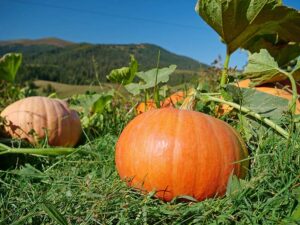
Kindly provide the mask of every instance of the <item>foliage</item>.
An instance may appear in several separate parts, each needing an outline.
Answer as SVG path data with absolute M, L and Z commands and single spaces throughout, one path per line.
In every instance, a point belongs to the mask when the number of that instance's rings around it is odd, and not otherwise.
M 161 68 L 156 68 L 149 70 L 145 72 L 139 72 L 135 75 L 139 78 L 139 83 L 132 83 L 125 85 L 125 87 L 131 94 L 136 95 L 140 94 L 143 89 L 144 91 L 148 89 L 154 88 L 158 85 L 162 83 L 166 83 L 169 79 L 170 74 L 171 74 L 175 71 L 176 67 L 176 65 L 170 65 L 169 67 Z
M 285 41 L 286 43 L 295 42 L 300 42 L 300 37 L 296 34 L 300 32 L 300 28 L 298 25 L 300 21 L 300 14 L 297 10 L 290 8 L 281 5 L 278 0 L 267 0 L 265 1 L 255 0 L 235 1 L 229 0 L 224 1 L 214 0 L 199 0 L 195 9 L 209 25 L 213 27 L 227 45 L 227 51 L 230 55 L 239 48 L 244 48 L 251 51 L 256 49 L 257 45 L 252 44 L 259 38 L 268 36 L 267 37 L 275 35 L 279 36 L 279 39 Z M 277 46 L 266 45 L 262 47 L 267 49 L 269 52 Z M 283 60 L 287 62 L 292 59 L 288 58 L 288 60 Z M 266 43 L 266 38 L 264 40 Z
M 129 67 L 123 67 L 119 69 L 113 69 L 109 74 L 107 77 L 108 80 L 119 83 L 123 85 L 126 85 L 131 83 L 135 77 L 138 70 L 138 63 L 135 59 L 133 55 L 131 55 L 131 61 Z
M 231 93 L 232 100 L 237 103 L 257 113 L 266 118 L 270 118 L 270 119 L 278 124 L 284 121 L 284 116 L 288 111 L 288 100 L 266 93 L 254 89 L 244 88 L 240 88 L 233 85 L 228 85 L 227 90 L 230 95 Z
M 16 53 L 7 53 L 9 54 L 5 54 L 1 59 L 0 57 L 0 80 L 3 80 L 9 82 L 13 82 L 15 79 L 16 74 L 21 64 L 22 60 L 22 54 Z
M 287 76 L 279 66 L 278 64 L 274 59 L 268 52 L 266 49 L 261 49 L 259 53 L 250 54 L 248 63 L 245 69 L 243 74 L 245 78 L 250 78 L 257 85 L 265 83 L 274 82 L 283 80 L 287 79 Z M 291 72 L 291 74 L 294 78 L 296 80 L 300 80 L 300 60 L 298 60 L 296 65 Z
M 7 53 L 1 58 L 0 59 L 0 110 L 1 110 L 8 105 L 21 98 L 22 98 L 35 95 L 36 93 L 32 87 L 30 89 L 30 83 L 28 83 L 24 86 L 25 85 L 22 86 L 18 84 L 13 83 L 15 80 L 16 75 L 22 62 L 22 54 L 18 53 Z
M 253 53 L 258 51 L 263 48 L 267 50 L 279 65 L 283 66 L 293 59 L 300 55 L 300 38 L 298 34 L 300 31 L 299 21 L 300 23 L 300 12 L 294 9 L 282 5 L 282 1 L 276 0 L 265 0 L 267 1 L 253 0 L 238 1 L 228 0 L 223 1 L 215 0 L 197 0 L 196 10 L 199 14 L 220 36 L 222 40 L 226 45 L 227 49 L 225 62 L 220 84 L 223 86 L 228 83 L 228 72 L 229 62 L 231 54 L 239 48 L 243 48 L 248 50 Z
M 74 109 L 79 113 L 81 121 L 82 126 L 84 130 L 86 138 L 90 139 L 98 136 L 109 131 L 114 133 L 115 132 L 119 132 L 120 127 L 123 127 L 126 122 L 131 118 L 131 114 L 128 114 L 125 107 L 121 107 L 124 102 L 117 101 L 116 95 L 114 91 L 104 92 L 100 94 L 94 93 L 76 95 L 69 99 L 70 107 Z

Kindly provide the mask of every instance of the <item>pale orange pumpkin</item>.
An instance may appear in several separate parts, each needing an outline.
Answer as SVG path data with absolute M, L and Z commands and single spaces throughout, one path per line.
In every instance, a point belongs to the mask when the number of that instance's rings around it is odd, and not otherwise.
M 166 108 L 156 109 L 144 113 L 134 118 L 125 128 L 121 134 L 116 145 L 116 153 L 115 157 L 116 167 L 121 178 L 127 181 L 129 185 L 147 192 L 156 191 L 156 196 L 166 201 L 170 201 L 175 197 L 184 195 L 191 196 L 200 201 L 204 199 L 217 196 L 221 196 L 225 193 L 228 180 L 231 174 L 241 177 L 245 176 L 248 165 L 248 160 L 241 161 L 249 155 L 243 141 L 237 132 L 228 124 L 220 120 L 199 112 L 177 109 L 171 107 Z
M 14 138 L 26 139 L 33 144 L 37 144 L 40 139 L 48 138 L 48 144 L 52 146 L 61 146 L 70 147 L 76 145 L 81 135 L 81 126 L 80 119 L 76 111 L 69 109 L 67 103 L 58 99 L 52 99 L 45 97 L 29 97 L 15 102 L 8 106 L 2 111 L 1 116 L 6 119 L 5 131 Z

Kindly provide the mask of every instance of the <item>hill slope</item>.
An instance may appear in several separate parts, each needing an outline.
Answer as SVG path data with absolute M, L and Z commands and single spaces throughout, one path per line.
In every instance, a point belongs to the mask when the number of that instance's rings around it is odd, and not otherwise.
M 208 67 L 202 64 L 197 61 L 187 57 L 174 54 L 158 46 L 150 44 L 128 44 L 124 45 L 79 43 L 79 44 L 53 38 L 46 38 L 48 39 L 10 41 L 0 42 L 0 55 L 10 52 L 19 52 L 23 53 L 23 64 L 17 77 L 21 81 L 36 79 L 40 79 L 60 82 L 72 84 L 89 84 L 95 80 L 95 75 L 97 72 L 100 81 L 106 81 L 106 75 L 113 69 L 129 65 L 130 55 L 133 54 L 139 63 L 139 70 L 146 70 L 156 66 L 158 52 L 160 51 L 161 55 L 160 60 L 160 67 L 167 66 L 171 64 L 176 64 L 178 69 L 176 75 L 196 75 L 200 69 Z M 177 80 L 182 80 L 182 77 Z

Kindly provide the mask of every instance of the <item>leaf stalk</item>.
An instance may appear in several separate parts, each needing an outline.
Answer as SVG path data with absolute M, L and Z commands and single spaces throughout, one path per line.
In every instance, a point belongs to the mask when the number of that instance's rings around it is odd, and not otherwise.
M 225 61 L 223 67 L 221 79 L 220 84 L 221 88 L 222 87 L 226 85 L 228 81 L 228 73 L 230 58 L 231 55 L 227 49 L 227 51 Z

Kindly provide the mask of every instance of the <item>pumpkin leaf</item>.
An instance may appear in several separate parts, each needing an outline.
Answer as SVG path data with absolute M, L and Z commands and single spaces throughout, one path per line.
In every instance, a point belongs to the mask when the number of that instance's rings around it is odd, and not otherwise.
M 168 82 L 170 74 L 171 74 L 175 71 L 176 67 L 176 65 L 169 65 L 171 66 L 159 69 L 154 68 L 145 72 L 141 72 L 137 73 L 137 76 L 145 82 L 145 87 L 150 88 L 148 87 L 153 87 L 156 85 L 155 83 L 156 79 L 155 78 L 157 73 L 157 84 L 162 83 L 164 83 Z
M 245 77 L 251 79 L 255 85 L 264 84 L 262 83 L 274 82 L 284 80 L 288 77 L 281 72 L 281 70 L 278 65 L 278 64 L 274 59 L 268 52 L 266 49 L 261 49 L 259 53 L 250 54 L 249 56 L 248 63 L 243 73 Z M 294 76 L 294 78 L 299 80 L 300 78 L 300 77 Z
M 300 28 L 299 24 L 300 20 L 300 14 L 297 10 L 280 5 L 280 0 L 245 0 L 241 1 L 231 0 L 198 0 L 196 7 L 197 12 L 220 36 L 227 46 L 227 52 L 230 54 L 241 47 L 247 49 L 252 50 L 252 46 L 251 44 L 256 36 L 268 34 L 276 34 L 283 40 L 289 42 L 289 41 L 300 42 Z
M 112 93 L 98 94 L 92 94 L 86 95 L 88 94 L 77 95 L 74 100 L 74 101 L 71 102 L 70 107 L 75 110 L 83 113 L 84 115 L 89 116 L 90 114 L 97 113 L 101 114 L 104 110 L 106 106 L 110 103 L 113 96 L 113 91 Z
M 138 63 L 134 57 L 135 56 L 131 55 L 129 67 L 124 67 L 117 69 L 112 70 L 108 76 L 107 74 L 107 79 L 113 82 L 119 83 L 124 85 L 129 84 L 132 82 L 135 77 L 138 70 Z
M 127 85 L 125 85 L 126 90 L 130 92 L 130 93 L 134 95 L 138 95 L 141 91 L 142 90 L 144 90 L 155 87 L 155 85 L 168 82 L 169 78 L 169 77 L 175 70 L 177 66 L 175 65 L 169 65 L 171 66 L 159 69 L 154 68 L 145 72 L 139 72 L 135 75 L 140 78 L 141 82 L 137 83 L 131 83 Z M 156 74 L 157 76 L 157 81 L 156 78 Z
M 263 35 L 254 37 L 252 40 L 247 43 L 247 47 L 244 48 L 248 49 L 251 53 L 259 52 L 261 48 L 262 49 L 266 49 L 273 58 L 275 59 L 279 66 L 283 66 L 285 65 L 300 55 L 300 43 L 293 42 L 289 41 L 278 40 L 278 35 L 276 34 L 272 34 L 270 35 Z
M 54 207 L 55 206 L 49 203 L 42 203 L 42 206 L 45 213 L 53 220 L 58 224 L 61 225 L 68 225 L 68 224 L 67 220 L 62 216 L 62 214 Z
M 126 84 L 125 88 L 128 92 L 135 96 L 139 94 L 140 94 L 140 93 L 143 88 L 141 88 L 142 85 L 138 83 L 131 83 L 127 85 Z
M 227 91 L 232 95 L 233 101 L 257 113 L 266 118 L 268 118 L 279 124 L 279 123 L 283 121 L 283 114 L 288 111 L 288 100 L 283 98 L 259 91 L 255 89 L 245 88 L 240 88 L 233 85 L 227 85 Z
M 14 82 L 16 74 L 21 64 L 22 60 L 22 54 L 18 53 L 7 53 L 9 54 L 5 54 L 1 59 L 0 57 L 0 80 L 4 80 L 8 82 Z
M 105 108 L 111 101 L 113 96 L 109 95 L 103 95 L 101 96 L 93 103 L 91 111 L 93 113 L 98 113 L 102 114 Z

